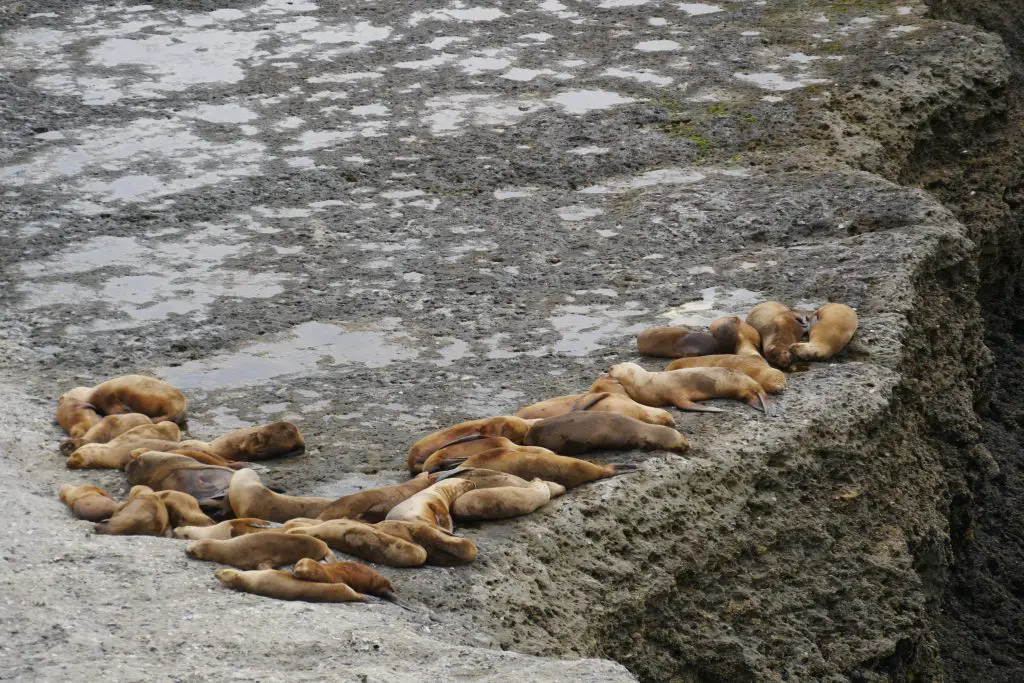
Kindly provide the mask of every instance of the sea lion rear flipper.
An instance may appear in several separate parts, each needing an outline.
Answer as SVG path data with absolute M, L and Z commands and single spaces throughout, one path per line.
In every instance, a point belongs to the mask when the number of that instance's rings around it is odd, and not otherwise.
M 458 467 L 452 470 L 442 472 L 437 478 L 435 483 L 442 481 L 449 478 L 458 476 L 461 474 L 471 471 L 476 468 L 468 467 Z
M 445 470 L 449 470 L 458 466 L 469 458 L 467 457 L 463 457 L 459 458 L 453 458 L 447 459 L 435 465 L 428 470 L 429 473 L 434 473 Z
M 640 468 L 636 465 L 630 464 L 610 463 L 615 470 L 613 477 L 625 474 L 638 473 Z
M 696 403 L 688 399 L 681 399 L 676 401 L 675 406 L 681 410 L 686 410 L 702 412 L 725 412 L 721 409 Z
M 763 412 L 768 416 L 772 415 L 769 404 L 766 397 L 763 392 L 760 392 L 746 399 L 746 403 L 752 407 Z
M 581 412 L 586 411 L 612 395 L 611 392 L 604 392 L 597 394 L 586 394 L 575 402 L 570 412 Z
M 488 438 L 482 434 L 474 433 L 451 440 L 438 447 L 434 452 L 441 450 L 449 446 L 462 443 Z
M 286 489 L 283 489 L 279 487 L 267 486 L 268 489 L 276 493 L 281 494 L 285 494 L 287 493 Z

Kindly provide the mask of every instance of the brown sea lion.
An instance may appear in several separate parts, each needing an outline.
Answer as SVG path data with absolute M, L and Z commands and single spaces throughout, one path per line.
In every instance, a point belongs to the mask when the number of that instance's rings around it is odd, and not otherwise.
M 712 322 L 709 327 L 711 334 L 724 343 L 722 344 L 730 349 L 723 353 L 750 356 L 761 356 L 761 338 L 757 330 L 737 316 L 726 316 Z
M 231 508 L 235 515 L 241 517 L 255 517 L 275 522 L 285 522 L 296 517 L 316 518 L 325 507 L 335 501 L 331 498 L 291 496 L 277 493 L 262 484 L 258 474 L 250 468 L 236 471 L 228 490 L 228 497 Z
M 253 518 L 238 518 L 221 522 L 212 526 L 180 526 L 172 530 L 176 538 L 195 540 L 207 539 L 216 540 L 226 540 L 247 534 L 264 532 L 270 530 L 280 530 L 284 528 L 281 524 Z
M 224 568 L 216 571 L 215 576 L 223 585 L 236 590 L 270 598 L 314 602 L 358 602 L 365 601 L 365 597 L 343 583 L 322 583 L 300 580 L 288 572 L 270 569 L 266 570 L 242 571 Z
M 119 415 L 110 415 L 105 417 L 78 438 L 72 437 L 61 443 L 61 450 L 63 454 L 68 455 L 81 446 L 90 443 L 106 443 L 127 431 L 139 426 L 152 424 L 150 418 L 140 413 L 127 413 Z
M 333 557 L 329 547 L 323 541 L 308 535 L 294 535 L 278 529 L 260 533 L 246 534 L 227 540 L 205 539 L 194 541 L 187 546 L 185 554 L 195 559 L 218 562 L 242 569 L 264 569 L 293 564 L 302 558 L 311 558 L 317 560 Z
M 383 520 L 391 509 L 411 496 L 432 485 L 438 479 L 436 474 L 423 473 L 403 483 L 360 491 L 340 498 L 332 502 L 321 511 L 318 518 L 323 521 L 346 518 L 374 523 Z
M 214 455 L 228 462 L 237 461 L 250 462 L 302 454 L 305 449 L 304 440 L 296 425 L 287 421 L 278 421 L 273 423 L 240 429 L 221 436 L 210 442 L 191 440 L 182 442 L 183 447 L 191 447 Z
M 470 539 L 458 536 L 427 523 L 412 521 L 386 520 L 375 525 L 378 531 L 395 538 L 415 544 L 426 552 L 426 563 L 435 566 L 455 566 L 472 562 L 477 557 L 478 549 Z
M 79 439 L 90 429 L 100 422 L 102 417 L 94 406 L 88 402 L 89 388 L 79 387 L 65 393 L 60 397 L 55 418 L 58 423 L 71 439 Z
M 434 452 L 461 438 L 474 435 L 506 437 L 515 443 L 520 443 L 529 428 L 529 422 L 513 416 L 498 416 L 464 422 L 432 433 L 416 441 L 410 449 L 408 456 L 408 464 L 410 471 L 416 473 L 422 470 L 422 463 Z
M 203 510 L 209 513 L 222 514 L 229 509 L 227 503 L 227 494 L 235 470 L 227 468 L 200 464 L 188 456 L 152 451 L 140 453 L 134 453 L 125 468 L 130 484 L 144 484 L 155 490 L 174 490 L 189 494 L 196 499 Z
M 620 363 L 611 368 L 610 373 L 622 382 L 633 399 L 651 406 L 673 405 L 684 410 L 712 412 L 721 412 L 721 409 L 699 405 L 695 401 L 717 398 L 732 398 L 744 401 L 753 407 L 767 413 L 769 404 L 765 392 L 757 381 L 739 372 L 719 367 L 704 367 L 676 370 L 669 372 L 648 372 L 635 363 Z
M 668 411 L 641 405 L 624 394 L 609 392 L 589 393 L 584 393 L 557 397 L 526 406 L 518 410 L 514 415 L 527 419 L 543 419 L 577 411 L 605 412 L 621 414 L 651 424 L 674 426 L 674 420 Z
M 471 521 L 503 519 L 531 513 L 548 503 L 552 496 L 552 486 L 557 487 L 553 490 L 564 493 L 565 488 L 560 485 L 535 479 L 526 487 L 507 486 L 468 491 L 454 501 L 451 511 L 457 520 Z
M 771 367 L 767 361 L 759 355 L 748 355 L 726 354 L 724 355 L 712 355 L 674 360 L 665 367 L 665 371 L 670 371 L 698 367 L 722 367 L 742 373 L 758 382 L 765 391 L 771 393 L 778 393 L 786 390 L 786 380 L 785 373 L 777 369 Z
M 524 440 L 525 446 L 539 446 L 563 455 L 575 455 L 594 450 L 636 449 L 653 450 L 668 450 L 682 453 L 689 450 L 689 443 L 683 435 L 673 428 L 650 424 L 616 413 L 572 412 L 567 414 L 541 420 L 532 425 Z
M 199 463 L 208 465 L 212 465 L 234 469 L 243 469 L 248 467 L 247 463 L 226 460 L 205 450 L 199 450 L 195 444 L 203 442 L 183 441 L 173 447 L 168 446 L 163 452 L 187 456 Z
M 199 527 L 213 526 L 215 521 L 203 513 L 196 498 L 184 492 L 172 490 L 162 490 L 155 493 L 161 499 L 168 511 L 171 529 L 184 526 Z
M 436 483 L 395 506 L 388 513 L 385 519 L 393 521 L 419 521 L 435 526 L 451 533 L 454 527 L 450 512 L 450 506 L 459 496 L 473 489 L 476 484 L 464 479 L 454 478 Z
M 78 469 L 85 468 L 98 468 L 123 469 L 130 459 L 130 452 L 139 448 L 156 449 L 176 446 L 180 437 L 180 429 L 175 423 L 164 421 L 156 424 L 146 424 L 135 427 L 126 431 L 105 444 L 96 443 L 86 444 L 75 450 L 68 458 L 66 464 L 68 468 Z
M 858 327 L 858 317 L 854 309 L 844 304 L 828 303 L 817 309 L 809 318 L 809 342 L 792 344 L 790 351 L 795 358 L 805 361 L 822 361 L 830 358 L 841 351 L 848 343 Z
M 125 375 L 110 379 L 92 388 L 88 401 L 105 415 L 133 412 L 143 413 L 151 418 L 154 423 L 167 420 L 180 424 L 184 422 L 187 405 L 187 399 L 180 391 L 168 383 L 158 379 L 142 375 Z
M 613 464 L 599 464 L 571 457 L 561 456 L 545 448 L 520 446 L 513 450 L 505 449 L 496 449 L 472 456 L 463 460 L 454 460 L 439 464 L 438 468 L 458 466 L 487 469 L 509 473 L 528 480 L 536 478 L 557 483 L 567 488 L 571 488 L 591 481 L 636 471 L 635 467 L 629 465 Z
M 628 397 L 628 394 L 623 386 L 616 380 L 608 375 L 601 375 L 589 388 L 587 393 L 595 394 L 607 392 Z
M 475 490 L 480 489 L 500 487 L 527 487 L 531 485 L 529 481 L 508 473 L 480 468 L 459 467 L 454 469 L 437 473 L 440 480 L 456 477 L 474 482 Z M 547 482 L 555 487 L 560 486 L 551 482 Z
M 423 565 L 427 559 L 427 551 L 418 544 L 386 533 L 376 526 L 354 520 L 342 519 L 334 519 L 317 525 L 294 528 L 286 533 L 312 536 L 324 541 L 333 549 L 379 564 L 397 567 L 415 567 Z
M 343 583 L 360 593 L 378 596 L 390 600 L 394 600 L 396 596 L 389 580 L 371 568 L 363 564 L 345 561 L 328 563 L 324 564 L 308 558 L 303 558 L 296 563 L 292 573 L 295 577 L 305 581 L 311 581 L 321 583 Z
M 73 513 L 77 518 L 93 522 L 99 522 L 112 516 L 119 505 L 110 493 L 97 486 L 85 484 L 85 485 L 63 485 L 59 492 L 59 498 Z
M 297 517 L 282 523 L 282 528 L 286 530 L 292 530 L 290 529 L 310 526 L 315 526 L 325 521 L 318 518 L 309 518 Z
M 169 518 L 167 510 L 163 503 L 152 490 L 144 486 L 136 486 L 131 490 L 126 501 L 120 505 L 110 518 L 95 525 L 95 533 L 110 535 L 141 535 L 166 536 L 169 532 Z
M 451 459 L 465 458 L 475 454 L 496 448 L 503 448 L 514 449 L 519 445 L 503 437 L 488 437 L 477 435 L 468 435 L 456 440 L 451 444 L 432 453 L 421 465 L 425 471 L 429 471 L 435 463 Z
M 804 321 L 793 311 L 780 302 L 766 302 L 754 307 L 747 316 L 746 322 L 757 330 L 761 338 L 761 344 L 764 357 L 772 364 L 778 367 L 788 367 L 792 360 L 790 347 L 802 339 L 805 329 Z
M 684 327 L 656 327 L 643 330 L 637 335 L 636 340 L 638 353 L 645 356 L 675 358 L 731 352 L 727 350 L 728 342 L 724 343 L 712 334 L 701 332 L 692 332 Z

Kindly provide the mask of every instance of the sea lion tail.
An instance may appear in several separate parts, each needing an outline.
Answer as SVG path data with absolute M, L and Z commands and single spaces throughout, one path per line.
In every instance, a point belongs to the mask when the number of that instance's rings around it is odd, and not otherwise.
M 575 402 L 570 412 L 581 412 L 586 411 L 612 395 L 611 392 L 601 392 L 603 393 L 596 394 L 588 393 Z

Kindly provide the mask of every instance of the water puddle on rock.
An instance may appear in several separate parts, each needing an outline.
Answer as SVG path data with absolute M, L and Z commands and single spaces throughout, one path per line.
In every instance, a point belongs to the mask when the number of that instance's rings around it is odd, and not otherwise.
M 668 319 L 667 324 L 700 327 L 705 327 L 719 317 L 737 315 L 744 318 L 751 308 L 766 299 L 761 293 L 745 289 L 739 289 L 724 291 L 717 287 L 711 287 L 701 290 L 702 299 L 688 302 L 661 313 L 659 317 Z
M 639 307 L 636 302 L 627 302 L 624 308 L 614 308 L 604 305 L 587 306 L 583 305 L 567 305 L 556 307 L 554 315 L 548 319 L 553 328 L 561 337 L 552 347 L 553 353 L 570 356 L 584 356 L 592 352 L 606 347 L 623 336 L 635 333 L 649 326 L 648 324 L 630 322 L 630 319 L 646 315 L 648 311 Z
M 401 471 L 384 471 L 373 474 L 359 473 L 355 472 L 344 474 L 340 480 L 315 485 L 308 492 L 303 491 L 302 495 L 338 498 L 365 490 L 402 483 L 408 480 L 408 473 Z

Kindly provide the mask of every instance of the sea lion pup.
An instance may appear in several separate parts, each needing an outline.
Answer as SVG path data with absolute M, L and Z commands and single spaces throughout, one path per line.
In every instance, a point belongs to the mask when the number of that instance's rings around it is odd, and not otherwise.
M 331 498 L 291 496 L 277 493 L 262 484 L 258 474 L 250 469 L 242 469 L 235 472 L 228 489 L 228 498 L 231 509 L 237 517 L 255 517 L 275 522 L 285 522 L 293 518 L 301 517 L 316 518 L 326 506 L 335 501 Z
M 169 420 L 155 424 L 143 424 L 126 431 L 105 444 L 95 443 L 83 445 L 74 451 L 67 460 L 66 466 L 73 469 L 90 468 L 123 469 L 130 459 L 131 451 L 141 448 L 156 449 L 175 446 L 180 438 L 180 428 Z
M 426 564 L 446 567 L 467 564 L 476 559 L 478 552 L 476 545 L 468 538 L 458 536 L 430 524 L 416 521 L 386 520 L 375 525 L 378 531 L 391 537 L 415 544 L 426 552 Z
M 709 327 L 711 334 L 720 340 L 724 345 L 729 346 L 728 341 L 733 340 L 731 348 L 723 353 L 761 357 L 761 337 L 757 330 L 737 316 L 726 316 L 713 321 Z
M 322 521 L 344 518 L 361 520 L 371 523 L 382 521 L 391 509 L 408 498 L 432 485 L 439 477 L 435 474 L 429 474 L 425 472 L 403 483 L 365 490 L 341 497 L 328 505 L 320 512 L 318 519 Z
M 566 488 L 571 488 L 597 479 L 606 478 L 636 471 L 635 466 L 619 464 L 599 464 L 571 457 L 561 456 L 545 448 L 520 446 L 514 450 L 504 449 L 496 449 L 472 456 L 463 460 L 449 461 L 435 466 L 441 469 L 456 466 L 487 469 L 509 473 L 528 480 L 536 478 L 557 483 Z
M 573 412 L 539 421 L 532 426 L 524 441 L 525 446 L 539 446 L 563 455 L 575 455 L 594 450 L 636 449 L 653 450 L 668 450 L 682 453 L 689 450 L 689 444 L 685 437 L 675 429 L 659 425 L 652 425 L 621 414 L 613 413 Z
M 512 416 L 498 416 L 464 422 L 432 433 L 416 441 L 410 449 L 408 456 L 408 465 L 411 472 L 416 473 L 422 471 L 422 463 L 434 452 L 461 438 L 474 435 L 506 437 L 516 444 L 521 442 L 529 427 L 529 423 L 522 419 Z
M 692 332 L 684 327 L 656 327 L 643 330 L 637 335 L 636 340 L 638 353 L 645 356 L 676 358 L 729 352 L 726 344 L 711 334 L 700 332 Z
M 747 355 L 726 354 L 722 355 L 712 355 L 674 360 L 665 367 L 665 371 L 699 367 L 724 367 L 744 374 L 758 382 L 767 393 L 778 393 L 786 390 L 786 380 L 785 373 L 777 369 L 771 367 L 767 361 L 759 355 Z
M 527 419 L 544 419 L 576 411 L 606 412 L 622 414 L 647 423 L 674 426 L 673 418 L 667 411 L 642 405 L 623 394 L 611 392 L 601 392 L 599 393 L 584 393 L 557 397 L 526 406 L 517 411 L 514 415 Z
M 94 387 L 90 393 L 88 401 L 105 415 L 133 412 L 143 413 L 156 422 L 168 420 L 180 424 L 184 422 L 187 405 L 187 400 L 180 390 L 161 380 L 143 375 L 124 375 L 106 381 Z
M 173 530 L 175 538 L 195 540 L 207 539 L 216 540 L 226 540 L 247 534 L 263 532 L 269 530 L 282 530 L 282 525 L 254 518 L 239 518 L 224 521 L 210 526 L 179 526 Z
M 174 490 L 189 494 L 196 499 L 202 510 L 219 514 L 223 513 L 227 508 L 227 493 L 235 470 L 216 466 L 205 465 L 183 455 L 152 451 L 139 453 L 134 451 L 129 462 L 125 468 L 129 482 L 134 485 L 145 484 L 155 490 Z
M 110 415 L 105 417 L 80 436 L 67 439 L 60 446 L 62 453 L 68 455 L 81 446 L 86 444 L 95 443 L 103 444 L 108 442 L 127 431 L 139 426 L 152 424 L 150 418 L 140 413 L 127 413 L 119 415 Z
M 552 497 L 552 490 L 548 482 L 535 478 L 527 487 L 508 486 L 469 491 L 458 498 L 453 504 L 451 510 L 454 517 L 459 520 L 472 521 L 502 519 L 531 513 L 548 503 Z M 550 481 L 557 489 L 564 493 L 565 488 Z
M 205 539 L 194 541 L 186 547 L 186 553 L 190 558 L 221 563 L 243 569 L 264 569 L 293 564 L 302 558 L 311 558 L 317 560 L 334 557 L 329 548 L 323 541 L 308 535 L 295 535 L 279 530 L 271 530 L 266 532 L 242 535 L 228 540 Z
M 164 490 L 156 492 L 157 497 L 161 499 L 168 511 L 171 529 L 188 526 L 193 527 L 205 527 L 215 525 L 214 521 L 202 511 L 196 499 L 188 493 L 172 490 Z
M 378 596 L 391 601 L 396 599 L 393 587 L 388 579 L 371 568 L 361 563 L 344 561 L 323 564 L 309 558 L 303 558 L 298 561 L 292 571 L 293 576 L 302 580 L 323 583 L 343 583 L 360 593 Z
M 268 569 L 264 570 L 242 571 L 224 568 L 215 571 L 214 575 L 224 585 L 235 590 L 270 598 L 314 602 L 363 602 L 367 598 L 344 583 L 322 583 L 300 580 L 287 571 Z
M 169 529 L 169 518 L 167 510 L 163 503 L 150 488 L 143 486 L 135 486 L 130 492 L 126 501 L 120 505 L 110 518 L 95 525 L 95 533 L 111 535 L 140 535 L 167 536 Z
M 91 390 L 85 387 L 79 387 L 64 393 L 60 398 L 55 418 L 58 423 L 71 439 L 79 438 L 101 421 L 101 416 L 97 410 L 87 399 Z
M 440 528 L 450 533 L 455 529 L 449 508 L 461 495 L 475 488 L 475 483 L 464 479 L 453 478 L 434 484 L 397 505 L 388 512 L 385 521 L 420 521 Z
M 296 425 L 287 421 L 278 421 L 271 423 L 237 430 L 221 436 L 210 442 L 186 441 L 183 445 L 193 446 L 210 453 L 226 461 L 244 461 L 249 462 L 302 454 L 305 449 L 304 439 Z
M 858 318 L 856 312 L 850 307 L 844 304 L 828 303 L 817 309 L 809 318 L 810 328 L 808 342 L 794 344 L 789 348 L 792 355 L 798 359 L 806 361 L 822 361 L 830 358 L 842 350 L 850 340 L 858 327 Z
M 426 550 L 418 544 L 384 532 L 376 526 L 354 520 L 342 519 L 335 519 L 316 525 L 293 528 L 286 533 L 311 536 L 326 542 L 330 548 L 379 564 L 397 567 L 421 567 L 427 560 L 428 555 Z
M 117 509 L 118 505 L 111 494 L 102 488 L 92 485 L 72 485 L 68 484 L 61 487 L 59 494 L 60 501 L 70 508 L 75 517 L 92 522 L 99 522 L 112 516 Z
M 744 401 L 756 409 L 768 412 L 767 396 L 758 382 L 744 374 L 726 368 L 714 367 L 689 368 L 664 372 L 649 372 L 634 363 L 620 363 L 610 369 L 611 374 L 621 381 L 634 399 L 647 405 L 673 405 L 684 410 L 712 412 L 722 412 L 720 408 L 698 405 L 695 401 L 717 398 L 732 398 Z
M 804 322 L 800 316 L 783 304 L 776 302 L 765 302 L 754 307 L 747 316 L 746 322 L 757 330 L 761 338 L 761 345 L 764 357 L 773 365 L 780 367 L 788 367 L 792 360 L 790 347 L 801 340 L 805 331 Z

